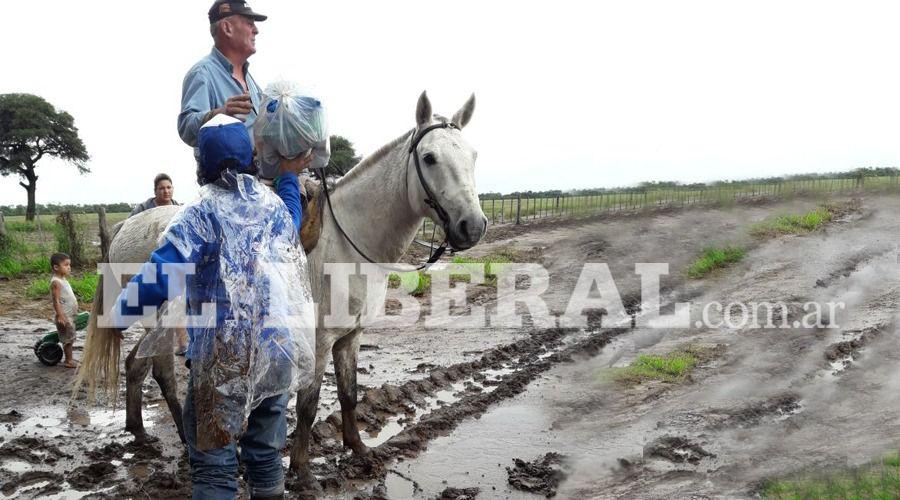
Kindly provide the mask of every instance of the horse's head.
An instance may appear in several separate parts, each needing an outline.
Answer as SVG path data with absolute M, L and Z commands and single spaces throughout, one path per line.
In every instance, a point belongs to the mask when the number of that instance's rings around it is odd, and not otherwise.
M 464 138 L 461 131 L 471 119 L 475 104 L 475 99 L 473 94 L 449 122 L 444 118 L 433 114 L 431 103 L 424 91 L 419 99 L 416 111 L 416 128 L 413 140 L 408 172 L 409 200 L 414 210 L 425 215 L 444 228 L 452 249 L 463 250 L 470 248 L 479 242 L 486 230 L 487 220 L 481 209 L 475 186 L 474 175 L 474 166 L 477 154 Z

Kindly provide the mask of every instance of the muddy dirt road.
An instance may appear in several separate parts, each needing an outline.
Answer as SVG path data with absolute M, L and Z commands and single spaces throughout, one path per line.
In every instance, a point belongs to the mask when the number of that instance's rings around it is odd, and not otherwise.
M 757 241 L 747 233 L 751 224 L 774 214 L 804 212 L 816 207 L 818 201 L 806 200 L 578 221 L 545 221 L 525 228 L 497 227 L 469 255 L 481 256 L 504 250 L 544 265 L 549 277 L 542 297 L 551 311 L 563 311 L 585 262 L 607 262 L 626 306 L 640 303 L 640 278 L 633 271 L 637 262 L 668 262 L 671 275 L 662 277 L 663 303 L 692 302 L 691 323 L 701 320 L 702 306 L 711 302 L 785 302 L 793 305 L 786 315 L 789 323 L 803 318 L 798 305 L 807 302 L 844 302 L 847 307 L 828 317 L 829 328 L 768 328 L 702 326 L 685 329 L 651 329 L 591 321 L 586 328 L 537 328 L 528 321 L 520 328 L 438 326 L 368 332 L 361 351 L 359 425 L 375 456 L 367 461 L 348 457 L 340 448 L 333 376 L 328 373 L 314 435 L 314 470 L 331 498 L 535 498 L 554 493 L 559 497 L 754 497 L 762 480 L 799 470 L 865 462 L 900 446 L 900 350 L 894 335 L 894 314 L 900 297 L 895 239 L 900 198 L 868 197 L 859 208 L 814 234 Z M 5 303 L 10 314 L 0 318 L 0 475 L 1 498 L 108 496 L 150 498 L 186 496 L 191 491 L 186 462 L 165 405 L 154 382 L 145 382 L 145 425 L 160 441 L 137 447 L 123 431 L 124 413 L 68 401 L 71 370 L 41 367 L 31 350 L 38 333 L 49 326 L 30 303 L 18 310 Z M 625 366 L 641 353 L 664 353 L 686 343 L 709 346 L 717 355 L 698 369 L 687 383 L 622 386 L 605 376 L 611 368 Z M 687 280 L 682 272 L 705 246 L 737 243 L 750 249 L 745 259 L 734 267 L 703 280 Z M 469 301 L 493 311 L 497 300 L 490 291 L 473 291 Z

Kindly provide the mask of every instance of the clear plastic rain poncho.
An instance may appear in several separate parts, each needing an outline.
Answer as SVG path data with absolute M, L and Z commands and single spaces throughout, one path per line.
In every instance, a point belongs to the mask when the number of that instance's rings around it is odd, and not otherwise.
M 196 264 L 194 274 L 188 274 L 185 284 L 189 318 L 191 369 L 194 399 L 198 422 L 197 445 L 200 450 L 216 449 L 236 440 L 243 434 L 249 414 L 263 399 L 307 386 L 312 380 L 315 364 L 315 315 L 305 254 L 298 245 L 290 215 L 277 195 L 250 175 L 237 174 L 234 189 L 227 189 L 211 183 L 200 188 L 199 199 L 188 205 L 174 217 L 161 237 L 171 242 L 188 261 Z M 171 337 L 162 324 L 142 341 L 138 355 L 152 355 L 171 348 Z M 170 300 L 171 308 L 177 308 L 178 300 Z
M 291 160 L 311 150 L 313 157 L 310 169 L 325 168 L 330 158 L 330 146 L 324 108 L 318 99 L 303 94 L 295 83 L 287 81 L 280 81 L 269 85 L 265 90 L 260 113 L 254 125 L 254 136 L 256 141 L 260 163 L 260 178 L 274 179 L 278 173 L 279 155 Z

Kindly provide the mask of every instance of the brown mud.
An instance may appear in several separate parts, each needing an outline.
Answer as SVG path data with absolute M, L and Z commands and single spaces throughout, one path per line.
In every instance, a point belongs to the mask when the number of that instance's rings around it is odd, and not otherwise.
M 759 241 L 748 234 L 750 225 L 772 215 L 809 211 L 817 202 L 804 200 L 495 227 L 469 255 L 477 257 L 511 248 L 544 265 L 549 275 L 542 295 L 552 313 L 563 311 L 584 262 L 607 262 L 630 314 L 641 312 L 640 279 L 633 271 L 637 262 L 668 262 L 670 275 L 661 277 L 663 314 L 671 313 L 673 302 L 781 300 L 801 305 L 807 301 L 844 300 L 849 306 L 828 320 L 840 328 L 752 329 L 722 326 L 660 331 L 630 324 L 607 324 L 595 313 L 584 328 L 536 328 L 528 317 L 520 328 L 439 326 L 366 331 L 360 353 L 358 426 L 373 455 L 367 458 L 352 457 L 342 448 L 333 373 L 329 368 L 313 433 L 312 468 L 329 498 L 533 498 L 555 492 L 561 497 L 753 496 L 762 479 L 800 469 L 843 462 L 861 463 L 900 443 L 900 379 L 892 316 L 899 292 L 887 283 L 899 199 L 873 196 L 816 234 Z M 34 301 L 17 300 L 3 282 L 4 315 L 0 320 L 0 368 L 6 377 L 0 396 L 0 478 L 2 498 L 31 498 L 44 495 L 176 498 L 191 494 L 187 460 L 155 381 L 144 382 L 145 426 L 159 441 L 138 445 L 124 431 L 124 411 L 68 399 L 71 371 L 40 366 L 31 349 L 37 335 L 51 326 Z M 629 364 L 638 354 L 667 352 L 687 343 L 722 346 L 684 382 L 643 384 L 628 388 L 607 381 L 604 371 Z M 751 249 L 745 261 L 702 281 L 687 280 L 682 272 L 704 247 L 733 243 Z M 478 304 L 496 314 L 496 292 L 487 287 L 469 287 L 469 306 L 454 311 L 462 315 Z M 802 307 L 794 305 L 780 318 L 792 322 L 803 318 Z M 566 455 L 564 476 L 558 464 L 545 461 Z M 862 416 L 856 409 L 873 408 Z
M 518 458 L 514 458 L 514 466 L 506 468 L 510 485 L 517 490 L 538 494 L 549 498 L 556 495 L 558 486 L 565 479 L 566 474 L 562 468 L 563 457 L 559 454 L 550 452 L 532 461 L 528 462 Z

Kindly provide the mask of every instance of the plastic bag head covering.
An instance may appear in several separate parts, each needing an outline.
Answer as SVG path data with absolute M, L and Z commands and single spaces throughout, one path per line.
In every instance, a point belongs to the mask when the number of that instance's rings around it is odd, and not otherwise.
M 287 81 L 280 81 L 271 84 L 265 89 L 261 112 L 254 124 L 254 134 L 258 149 L 260 164 L 259 176 L 270 180 L 277 176 L 280 157 L 293 159 L 312 150 L 313 159 L 309 168 L 314 169 L 326 168 L 330 157 L 330 146 L 324 108 L 318 99 L 303 94 L 295 83 Z
M 310 384 L 315 370 L 315 312 L 309 281 L 307 260 L 298 243 L 291 217 L 281 199 L 252 175 L 236 174 L 236 188 L 227 189 L 213 183 L 200 188 L 199 198 L 186 206 L 172 220 L 161 238 L 172 243 L 186 260 L 197 265 L 184 284 L 188 303 L 192 389 L 197 417 L 197 447 L 202 450 L 215 449 L 237 441 L 245 430 L 249 414 L 265 398 L 295 391 Z
M 233 174 L 225 176 L 223 188 L 232 185 L 235 173 L 255 173 L 255 167 L 253 163 L 253 145 L 247 131 L 242 122 L 235 118 L 224 114 L 217 114 L 200 128 L 198 136 L 198 147 L 200 155 L 198 169 L 198 184 L 203 185 L 221 180 L 223 172 L 231 170 Z

